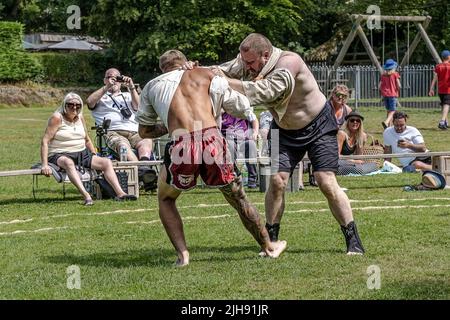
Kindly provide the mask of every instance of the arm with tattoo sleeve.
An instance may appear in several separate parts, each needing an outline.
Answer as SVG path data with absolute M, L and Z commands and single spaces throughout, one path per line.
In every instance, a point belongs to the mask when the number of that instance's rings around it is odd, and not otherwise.
M 168 133 L 168 129 L 161 123 L 157 123 L 154 125 L 144 125 L 140 124 L 139 127 L 139 133 L 140 137 L 145 138 L 157 138 L 162 136 Z

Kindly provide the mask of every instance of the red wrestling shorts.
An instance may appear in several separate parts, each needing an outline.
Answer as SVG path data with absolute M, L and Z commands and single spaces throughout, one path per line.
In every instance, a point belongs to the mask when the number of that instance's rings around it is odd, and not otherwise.
M 229 184 L 235 179 L 234 166 L 227 148 L 226 141 L 216 126 L 198 131 L 196 131 L 181 135 L 166 145 L 164 159 L 164 163 L 167 170 L 167 183 L 180 190 L 188 190 L 196 186 L 198 176 L 200 175 L 205 184 L 212 187 L 221 187 Z

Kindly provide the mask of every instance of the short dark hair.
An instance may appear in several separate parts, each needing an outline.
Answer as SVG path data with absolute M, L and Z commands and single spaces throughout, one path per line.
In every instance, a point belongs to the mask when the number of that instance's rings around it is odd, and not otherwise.
M 181 65 L 187 61 L 187 59 L 181 51 L 173 49 L 165 52 L 160 56 L 159 62 L 159 66 L 161 70 L 161 71 L 165 72 L 166 69 L 171 68 L 177 65 Z
M 402 118 L 406 120 L 408 117 L 409 116 L 405 113 L 400 111 L 395 111 L 393 115 L 393 120 L 402 119 Z
M 271 43 L 269 39 L 263 35 L 258 33 L 251 33 L 242 41 L 240 45 L 239 50 L 243 52 L 247 52 L 252 49 L 253 50 L 258 54 L 260 55 L 265 54 L 263 53 L 268 50 L 269 54 L 272 54 L 273 48 Z

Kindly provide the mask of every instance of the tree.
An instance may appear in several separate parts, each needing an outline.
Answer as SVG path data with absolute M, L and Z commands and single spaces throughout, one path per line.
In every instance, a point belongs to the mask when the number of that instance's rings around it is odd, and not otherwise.
M 301 33 L 299 27 L 301 20 L 298 7 L 288 0 L 261 0 L 257 1 L 239 0 L 192 0 L 188 2 L 179 0 L 136 0 L 132 1 L 118 0 L 99 0 L 94 6 L 88 19 L 91 32 L 107 37 L 120 58 L 124 59 L 130 64 L 145 68 L 151 72 L 156 71 L 157 61 L 160 54 L 169 48 L 176 48 L 186 53 L 189 58 L 201 60 L 206 63 L 217 62 L 232 58 L 237 54 L 238 45 L 249 32 L 259 32 L 264 34 L 272 40 L 274 44 L 283 48 L 299 48 Z

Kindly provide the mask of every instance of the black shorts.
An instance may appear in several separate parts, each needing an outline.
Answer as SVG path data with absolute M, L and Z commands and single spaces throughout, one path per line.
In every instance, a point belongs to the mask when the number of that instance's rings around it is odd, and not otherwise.
M 313 171 L 328 171 L 337 172 L 339 159 L 338 152 L 337 136 L 338 125 L 332 108 L 328 101 L 324 108 L 314 120 L 304 128 L 297 130 L 287 130 L 280 128 L 273 120 L 270 135 L 270 149 L 271 155 L 272 171 L 279 172 L 288 172 L 292 173 L 297 165 L 303 158 L 307 152 L 312 165 Z M 276 138 L 278 134 L 278 144 Z
M 420 161 L 426 164 L 430 164 L 430 165 L 432 164 L 432 160 L 431 156 L 426 156 L 422 157 L 417 157 L 408 164 L 410 165 L 417 161 Z
M 88 149 L 84 149 L 84 150 L 80 152 L 66 153 L 58 153 L 48 157 L 48 162 L 54 164 L 58 166 L 57 161 L 61 156 L 65 156 L 73 160 L 76 166 L 77 165 L 86 168 L 91 168 L 91 166 L 93 155 Z
M 446 105 L 444 104 L 449 105 L 450 105 L 450 94 L 439 94 L 439 97 L 441 102 L 441 106 Z

